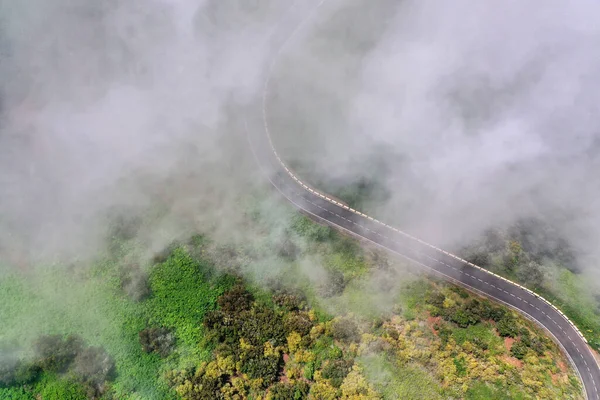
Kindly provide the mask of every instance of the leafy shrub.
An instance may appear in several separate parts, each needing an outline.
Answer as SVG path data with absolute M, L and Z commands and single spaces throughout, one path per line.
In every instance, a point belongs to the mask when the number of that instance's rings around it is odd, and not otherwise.
M 306 314 L 300 313 L 288 313 L 283 320 L 284 328 L 287 333 L 296 332 L 303 336 L 307 335 L 310 331 L 313 326 L 312 322 Z
M 544 280 L 544 275 L 539 264 L 534 261 L 532 261 L 526 264 L 522 264 L 519 268 L 516 273 L 519 281 L 526 285 L 533 287 L 538 287 L 542 285 Z
M 70 335 L 65 339 L 60 335 L 41 335 L 34 343 L 34 351 L 37 365 L 42 369 L 49 372 L 56 372 L 61 373 L 66 372 L 77 355 L 83 348 L 83 340 L 78 336 L 74 335 Z
M 457 324 L 459 327 L 464 328 L 468 327 L 470 325 L 474 325 L 479 322 L 479 318 L 473 313 L 469 311 L 459 307 L 453 307 L 445 310 L 444 313 L 445 319 L 446 319 Z
M 428 294 L 426 298 L 426 303 L 434 306 L 438 308 L 442 308 L 445 298 L 444 294 L 440 292 L 434 291 L 436 292 L 430 293 Z
M 300 215 L 295 215 L 292 224 L 292 229 L 298 234 L 307 238 L 313 241 L 322 242 L 330 238 L 332 234 L 332 229 L 327 226 L 321 225 L 312 221 L 312 220 L 307 217 Z
M 506 315 L 497 323 L 496 327 L 500 336 L 514 338 L 518 336 L 519 330 L 516 321 L 510 315 Z
M 267 400 L 298 400 L 305 399 L 308 395 L 310 388 L 309 384 L 301 380 L 297 380 L 294 384 L 279 382 L 275 384 L 269 388 L 269 392 L 267 396 Z
M 325 364 L 322 370 L 322 375 L 324 379 L 329 379 L 331 383 L 334 387 L 339 388 L 345 378 L 351 370 L 354 363 L 353 360 L 338 359 L 336 360 L 331 360 Z
M 121 286 L 123 290 L 128 297 L 134 301 L 138 302 L 143 300 L 150 296 L 151 290 L 150 291 L 148 276 L 140 270 L 136 270 L 128 273 L 122 280 Z
M 294 261 L 298 256 L 300 252 L 299 248 L 293 241 L 290 237 L 285 235 L 279 241 L 276 245 L 276 251 L 278 256 L 286 260 L 290 261 Z
M 226 385 L 231 376 L 222 373 L 218 374 L 207 373 L 206 365 L 202 365 L 194 371 L 190 371 L 183 377 L 168 375 L 171 385 L 179 385 L 176 389 L 177 393 L 183 398 L 189 400 L 202 400 L 211 399 L 220 400 L 225 398 L 220 389 Z
M 240 313 L 238 317 L 239 319 L 235 322 L 237 330 L 236 334 L 240 338 L 245 338 L 255 345 L 260 345 L 268 341 L 275 346 L 285 345 L 286 341 L 286 336 L 280 316 L 271 309 L 263 306 L 257 307 L 250 310 Z
M 349 318 L 340 318 L 332 322 L 331 329 L 332 336 L 337 340 L 347 343 L 356 342 L 360 341 L 360 336 L 358 326 L 355 321 Z
M 503 308 L 499 307 L 495 307 L 489 300 L 486 299 L 480 302 L 481 306 L 481 318 L 485 320 L 492 320 L 497 322 L 501 320 L 506 314 L 506 312 Z
M 217 303 L 221 311 L 232 314 L 237 314 L 245 310 L 249 310 L 254 300 L 253 295 L 245 289 L 244 285 L 238 284 L 224 293 L 217 299 Z
M 346 281 L 344 276 L 342 272 L 332 269 L 327 272 L 327 278 L 325 282 L 318 287 L 319 294 L 323 297 L 328 298 L 339 295 L 344 291 L 346 285 Z
M 281 368 L 281 364 L 282 360 L 276 356 L 265 356 L 263 352 L 262 348 L 258 347 L 252 351 L 248 352 L 246 357 L 242 361 L 241 372 L 248 374 L 249 377 L 253 379 L 257 379 L 261 378 L 263 387 L 266 388 L 279 379 L 279 375 Z
M 15 355 L 7 355 L 0 358 L 0 388 L 23 385 L 35 381 L 39 376 L 41 371 L 38 366 L 26 363 L 20 360 Z
M 489 347 L 487 342 L 482 339 L 483 338 L 477 337 L 473 337 L 471 340 L 474 345 L 475 345 L 482 350 L 488 350 Z
M 153 328 L 147 328 L 139 332 L 139 339 L 143 350 L 147 353 L 153 352 L 158 354 L 162 357 L 168 356 L 173 350 L 175 343 L 175 338 L 173 334 L 169 329 L 165 328 L 151 327 Z
M 524 358 L 527 353 L 529 349 L 527 345 L 521 341 L 515 341 L 511 347 L 511 355 L 516 358 L 520 360 Z
M 297 311 L 304 308 L 304 304 L 306 299 L 302 293 L 291 292 L 287 291 L 282 291 L 274 295 L 273 298 L 274 302 L 280 307 L 288 311 Z
M 86 347 L 79 352 L 73 361 L 73 366 L 72 371 L 77 380 L 84 384 L 88 392 L 88 396 L 93 397 L 102 394 L 105 390 L 105 383 L 114 379 L 115 367 L 114 361 L 106 351 L 100 347 Z

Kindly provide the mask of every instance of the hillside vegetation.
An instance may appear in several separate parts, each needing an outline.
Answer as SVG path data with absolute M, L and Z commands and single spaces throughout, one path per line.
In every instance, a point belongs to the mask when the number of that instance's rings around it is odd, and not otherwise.
M 145 266 L 134 263 L 140 244 L 117 235 L 108 255 L 89 268 L 66 266 L 37 267 L 36 271 L 6 273 L 0 280 L 0 337 L 1 343 L 0 398 L 13 399 L 318 399 L 460 399 L 530 399 L 581 398 L 581 386 L 557 346 L 532 324 L 507 309 L 442 282 L 419 277 L 378 252 L 360 247 L 357 242 L 289 211 L 289 225 L 283 234 L 271 235 L 273 223 L 261 217 L 263 212 L 251 201 L 245 206 L 255 233 L 253 243 L 219 244 L 202 235 L 169 247 Z

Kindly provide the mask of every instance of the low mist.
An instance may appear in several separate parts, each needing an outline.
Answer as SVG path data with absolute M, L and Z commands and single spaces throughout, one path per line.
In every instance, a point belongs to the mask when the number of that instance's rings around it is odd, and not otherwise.
M 353 1 L 318 21 L 305 46 L 289 52 L 277 73 L 278 79 L 268 102 L 276 144 L 303 176 L 340 188 L 358 181 L 376 183 L 375 196 L 361 206 L 367 212 L 437 244 L 455 250 L 474 241 L 488 228 L 507 228 L 524 219 L 533 218 L 545 221 L 574 247 L 581 269 L 598 277 L 598 242 L 600 238 L 600 123 L 596 117 L 600 96 L 600 58 L 595 50 L 600 45 L 599 4 L 587 0 L 567 4 L 559 1 L 526 3 L 514 1 L 470 2 L 384 1 Z
M 600 43 L 599 6 L 590 1 L 524 4 L 516 1 L 474 4 L 463 1 L 449 5 L 428 1 L 326 1 L 276 65 L 266 105 L 274 141 L 286 159 L 313 183 L 334 182 L 339 186 L 359 181 L 376 184 L 379 195 L 363 204 L 361 209 L 435 243 L 455 250 L 476 240 L 487 228 L 511 226 L 522 218 L 534 217 L 548 222 L 574 246 L 583 269 L 595 275 L 600 222 L 599 125 L 595 118 L 600 90 L 600 59 L 594 52 Z M 22 266 L 63 257 L 85 259 L 101 251 L 114 215 L 160 215 L 135 231 L 155 253 L 174 240 L 201 231 L 229 240 L 246 240 L 243 219 L 236 207 L 247 192 L 263 181 L 247 148 L 239 105 L 258 100 L 272 51 L 269 34 L 288 35 L 292 29 L 275 29 L 288 15 L 307 15 L 312 5 L 280 1 L 154 0 L 140 5 L 124 0 L 101 2 L 65 0 L 17 2 L 0 1 L 1 120 L 0 127 L 0 255 L 6 264 Z

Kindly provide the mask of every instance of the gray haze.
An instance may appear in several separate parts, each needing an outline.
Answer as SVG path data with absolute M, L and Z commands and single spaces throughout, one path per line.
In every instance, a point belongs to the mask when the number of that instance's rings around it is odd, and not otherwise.
M 97 252 L 106 234 L 109 210 L 117 209 L 130 215 L 158 207 L 163 219 L 142 232 L 159 248 L 177 237 L 218 221 L 217 231 L 235 228 L 235 214 L 229 210 L 244 190 L 243 182 L 248 182 L 245 142 L 238 126 L 229 126 L 231 98 L 244 100 L 256 93 L 267 53 L 264 46 L 266 34 L 290 6 L 284 1 L 257 2 L 204 0 L 152 0 L 141 3 L 132 1 L 46 0 L 19 2 L 0 0 L 1 30 L 0 86 L 2 103 L 0 134 L 0 254 L 11 264 L 34 258 L 47 261 L 62 255 L 86 257 Z
M 600 5 L 593 1 L 532 1 L 441 2 L 424 0 L 398 2 L 381 0 L 348 2 L 364 4 L 362 8 L 348 6 L 328 20 L 322 20 L 309 39 L 310 46 L 290 51 L 278 72 L 278 85 L 269 103 L 277 144 L 292 164 L 301 165 L 304 176 L 353 182 L 357 176 L 373 176 L 365 167 L 381 166 L 387 198 L 365 206 L 368 212 L 439 244 L 453 248 L 469 243 L 490 226 L 506 227 L 521 217 L 538 217 L 553 223 L 572 242 L 588 272 L 598 275 L 597 259 L 600 236 L 600 55 Z
M 298 38 L 275 70 L 274 89 L 276 100 L 267 102 L 275 142 L 292 163 L 305 163 L 329 177 L 350 182 L 359 176 L 369 176 L 370 159 L 384 165 L 385 201 L 367 205 L 367 211 L 432 241 L 453 247 L 469 242 L 489 226 L 506 226 L 520 217 L 533 215 L 555 220 L 584 255 L 591 270 L 600 233 L 599 123 L 596 119 L 600 89 L 600 6 L 591 1 L 562 2 L 557 0 L 525 3 L 516 1 L 455 2 L 371 0 L 335 1 L 324 4 L 316 18 L 316 27 Z M 162 219 L 141 233 L 158 249 L 174 237 L 209 226 L 213 233 L 243 235 L 243 226 L 232 208 L 248 187 L 262 178 L 254 172 L 233 104 L 258 96 L 269 52 L 263 40 L 292 4 L 288 1 L 156 0 L 139 3 L 131 1 L 37 0 L 22 2 L 0 0 L 0 88 L 2 97 L 0 135 L 0 253 L 13 263 L 22 258 L 94 254 L 106 233 L 106 213 L 116 206 L 134 213 L 160 207 Z

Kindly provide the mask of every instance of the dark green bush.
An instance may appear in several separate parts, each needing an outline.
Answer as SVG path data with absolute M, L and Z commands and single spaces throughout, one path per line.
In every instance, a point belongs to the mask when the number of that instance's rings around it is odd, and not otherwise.
M 279 382 L 275 384 L 269 388 L 269 392 L 272 400 L 301 400 L 307 398 L 310 387 L 308 383 L 301 380 L 297 380 L 294 384 Z
M 306 314 L 298 313 L 289 313 L 284 316 L 283 322 L 286 333 L 296 332 L 303 336 L 307 335 L 310 331 L 313 326 L 312 322 Z
M 66 372 L 75 358 L 83 350 L 83 340 L 78 336 L 74 335 L 70 335 L 65 339 L 60 335 L 41 335 L 34 343 L 34 351 L 37 365 L 42 369 L 49 372 L 56 372 L 61 373 Z
M 322 371 L 322 375 L 325 379 L 329 379 L 331 383 L 334 387 L 339 388 L 345 378 L 351 370 L 354 363 L 353 360 L 338 359 L 336 360 L 332 360 L 326 363 L 323 367 Z
M 242 361 L 242 366 L 241 371 L 247 374 L 252 379 L 257 379 L 262 378 L 263 380 L 262 384 L 264 388 L 268 387 L 274 382 L 278 381 L 282 365 L 282 361 L 279 357 L 273 356 L 264 356 L 262 348 L 259 347 L 247 353 L 246 357 Z
M 357 323 L 353 320 L 349 318 L 340 318 L 332 323 L 331 330 L 333 338 L 346 343 L 357 342 L 360 340 L 360 334 L 359 329 Z
M 500 336 L 507 337 L 516 338 L 519 333 L 519 328 L 515 319 L 508 315 L 506 315 L 497 323 L 496 327 Z
M 238 284 L 224 293 L 217 299 L 217 303 L 221 311 L 231 314 L 238 314 L 245 310 L 249 310 L 254 300 L 253 295 L 245 289 L 244 285 Z
M 162 357 L 168 356 L 174 348 L 175 344 L 175 337 L 169 329 L 158 327 L 154 327 L 150 328 L 147 328 L 139 332 L 139 339 L 143 350 L 147 353 L 151 353 L 153 352 L 158 354 Z
M 318 287 L 319 294 L 324 297 L 327 298 L 339 295 L 344 291 L 346 285 L 346 281 L 343 273 L 337 270 L 329 270 L 327 273 L 327 278 L 323 284 Z
M 527 353 L 529 349 L 527 345 L 521 341 L 517 341 L 515 342 L 514 342 L 511 348 L 511 355 L 516 358 L 520 360 L 524 358 Z

